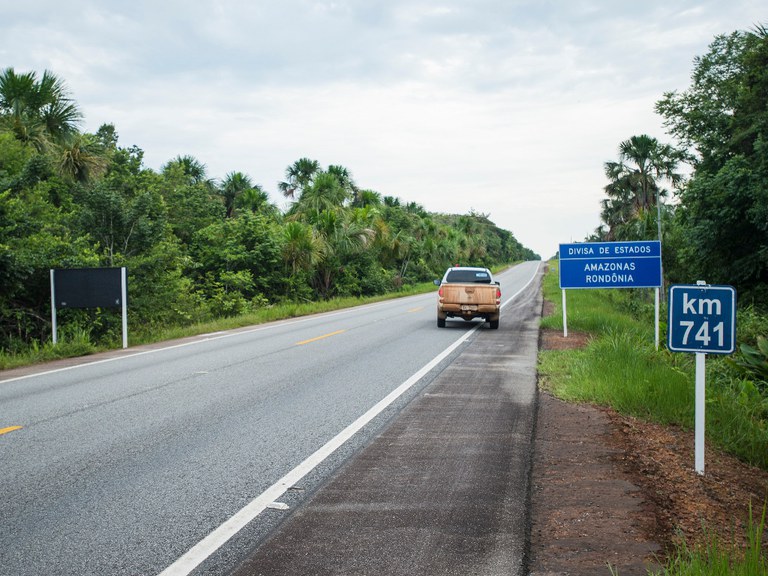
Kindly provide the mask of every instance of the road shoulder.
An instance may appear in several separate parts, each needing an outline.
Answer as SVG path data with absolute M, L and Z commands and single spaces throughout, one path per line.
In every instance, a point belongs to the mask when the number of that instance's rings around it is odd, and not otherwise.
M 581 575 L 610 574 L 609 564 L 623 576 L 645 576 L 661 547 L 647 535 L 654 532 L 655 522 L 654 510 L 647 503 L 642 490 L 615 462 L 623 453 L 612 441 L 613 424 L 605 411 L 593 406 L 570 404 L 557 399 L 545 392 L 540 392 L 535 439 L 535 450 L 532 474 L 531 548 L 530 576 Z
M 538 286 L 532 286 L 506 310 L 499 330 L 481 327 L 465 349 L 366 447 L 347 462 L 332 479 L 288 516 L 267 541 L 256 543 L 251 555 L 234 573 L 238 576 L 341 574 L 361 574 L 466 576 L 470 574 L 524 576 L 526 567 L 528 534 L 528 502 L 533 430 L 535 414 L 537 340 L 541 300 Z M 473 325 L 453 322 L 446 330 L 465 331 Z
M 713 535 L 726 545 L 745 547 L 750 506 L 754 523 L 759 524 L 763 504 L 768 501 L 768 473 L 724 453 L 708 441 L 706 451 L 706 473 L 703 477 L 694 471 L 694 432 L 677 426 L 667 426 L 619 414 L 609 408 L 564 402 L 541 390 L 539 394 L 532 482 L 531 576 L 611 574 L 609 563 L 620 576 L 647 575 L 647 571 L 682 541 L 690 549 L 709 544 Z M 543 350 L 585 345 L 589 338 L 584 334 L 574 334 L 567 341 L 552 331 L 542 330 L 540 341 Z M 763 533 L 763 545 L 768 550 L 768 533 Z

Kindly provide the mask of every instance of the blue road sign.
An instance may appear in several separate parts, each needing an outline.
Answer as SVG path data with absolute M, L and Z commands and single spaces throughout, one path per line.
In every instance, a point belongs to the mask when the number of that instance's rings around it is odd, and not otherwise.
M 730 286 L 688 285 L 674 285 L 669 288 L 668 347 L 671 351 L 719 354 L 729 354 L 735 351 L 736 314 L 736 290 Z
M 661 286 L 661 247 L 659 241 L 637 241 L 635 242 L 594 242 L 567 244 L 560 244 L 560 289 L 612 288 L 644 288 Z

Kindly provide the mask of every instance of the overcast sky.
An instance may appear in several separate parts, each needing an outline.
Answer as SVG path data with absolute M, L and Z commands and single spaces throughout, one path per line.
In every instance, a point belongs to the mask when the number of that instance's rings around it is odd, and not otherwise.
M 136 145 L 145 151 L 145 166 L 156 169 L 177 155 L 192 155 L 205 164 L 210 177 L 222 179 L 230 171 L 242 171 L 265 188 L 280 207 L 286 204 L 276 188 L 288 165 L 302 157 L 347 167 L 360 187 L 421 204 L 429 211 L 455 213 L 481 212 L 545 258 L 554 254 L 560 242 L 581 241 L 597 227 L 605 180 L 602 163 L 616 159 L 619 142 L 643 133 L 671 143 L 652 107 L 666 91 L 687 89 L 695 55 L 704 55 L 716 35 L 749 29 L 768 19 L 765 0 L 526 1 L 512 0 L 288 0 L 176 0 L 92 1 L 28 0 L 0 5 L 0 68 L 12 67 L 18 72 L 51 70 L 65 81 L 85 116 L 84 131 L 95 132 L 102 123 L 114 123 L 122 146 Z

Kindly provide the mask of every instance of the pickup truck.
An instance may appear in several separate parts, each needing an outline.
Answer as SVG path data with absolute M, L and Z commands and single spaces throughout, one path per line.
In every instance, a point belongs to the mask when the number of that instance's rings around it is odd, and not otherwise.
M 439 286 L 437 309 L 437 326 L 443 328 L 446 324 L 446 318 L 460 317 L 467 321 L 477 318 L 482 318 L 489 323 L 490 329 L 498 329 L 499 324 L 501 293 L 499 281 L 494 281 L 491 271 L 486 268 L 476 267 L 452 267 L 447 270 L 442 279 L 434 280 L 434 284 Z

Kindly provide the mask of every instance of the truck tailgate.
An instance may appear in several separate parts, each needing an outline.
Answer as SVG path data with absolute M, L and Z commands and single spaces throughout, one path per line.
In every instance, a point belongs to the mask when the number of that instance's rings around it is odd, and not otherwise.
M 462 304 L 489 305 L 496 305 L 496 300 L 497 286 L 485 284 L 457 284 L 451 283 L 442 285 L 443 295 L 443 301 L 447 303 Z

